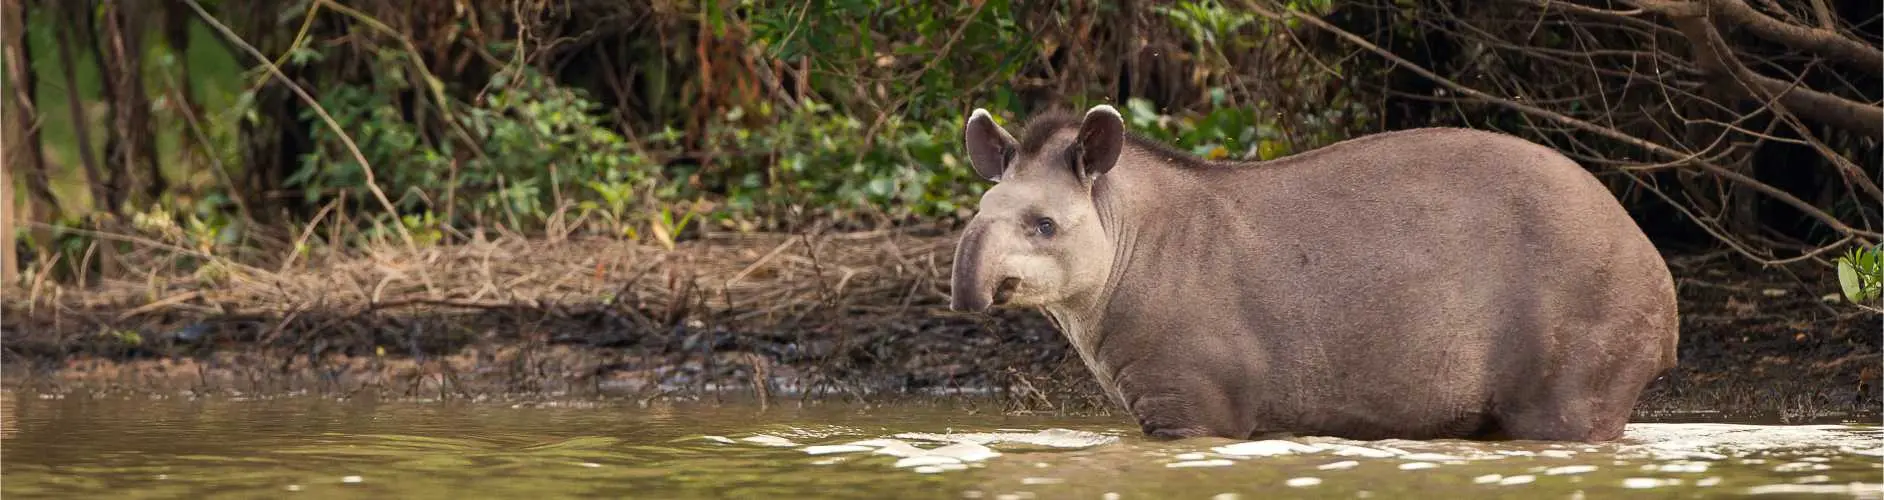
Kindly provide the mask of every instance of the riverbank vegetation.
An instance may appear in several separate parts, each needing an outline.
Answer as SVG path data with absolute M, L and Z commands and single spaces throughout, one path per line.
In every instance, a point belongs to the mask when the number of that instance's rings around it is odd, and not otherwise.
M 1883 133 L 1878 5 L 1742 0 L 1489 1 L 1275 0 L 881 2 L 490 0 L 415 3 L 366 0 L 3 1 L 5 123 L 4 314 L 6 361 L 57 367 L 83 356 L 118 360 L 194 353 L 206 349 L 421 359 L 496 342 L 555 342 L 673 354 L 635 370 L 751 354 L 734 379 L 813 370 L 833 380 L 903 380 L 911 384 L 1047 385 L 1040 373 L 1077 373 L 1046 326 L 1023 312 L 986 321 L 945 312 L 950 235 L 984 188 L 961 157 L 959 127 L 970 109 L 985 107 L 1010 126 L 1044 109 L 1116 104 L 1134 130 L 1209 158 L 1273 159 L 1367 133 L 1426 125 L 1500 130 L 1550 145 L 1581 161 L 1606 182 L 1669 256 L 1697 263 L 1681 274 L 1694 345 L 1699 377 L 1754 359 L 1780 359 L 1848 387 L 1814 397 L 1876 407 L 1878 243 L 1884 241 L 1879 149 Z

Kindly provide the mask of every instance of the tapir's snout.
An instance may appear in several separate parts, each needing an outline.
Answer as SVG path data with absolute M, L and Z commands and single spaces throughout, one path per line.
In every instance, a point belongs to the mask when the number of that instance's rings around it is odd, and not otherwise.
M 986 232 L 983 225 L 971 223 L 964 232 L 956 250 L 951 271 L 951 296 L 950 307 L 951 311 L 984 312 L 992 306 L 1002 304 L 1011 299 L 1017 280 L 1012 278 L 990 279 L 991 265 L 984 260 L 988 254 L 984 244 Z

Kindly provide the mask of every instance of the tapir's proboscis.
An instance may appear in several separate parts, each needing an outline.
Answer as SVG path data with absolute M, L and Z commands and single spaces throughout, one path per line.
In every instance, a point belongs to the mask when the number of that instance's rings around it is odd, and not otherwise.
M 1652 380 L 1676 364 L 1677 308 L 1673 279 L 1657 249 L 1605 186 L 1573 160 L 1545 146 L 1502 133 L 1456 128 L 1420 128 L 1371 134 L 1271 160 L 1210 161 L 1130 133 L 1115 108 L 1099 104 L 1082 115 L 1055 112 L 1032 118 L 1018 141 L 982 109 L 974 109 L 963 131 L 970 165 L 990 186 L 961 236 L 952 267 L 951 309 L 978 312 L 994 307 L 1037 307 L 1053 321 L 1112 400 L 1155 439 L 1315 435 L 1359 439 L 1513 439 L 1601 442 L 1620 438 L 1638 397 Z

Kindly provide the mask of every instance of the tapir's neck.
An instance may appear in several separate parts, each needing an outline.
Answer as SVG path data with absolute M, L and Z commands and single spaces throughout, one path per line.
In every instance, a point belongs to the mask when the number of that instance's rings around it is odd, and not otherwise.
M 1128 149 L 1119 167 L 1094 182 L 1091 194 L 1100 224 L 1104 231 L 1105 243 L 1111 250 L 1108 260 L 1089 263 L 1102 268 L 1103 284 L 1044 307 L 1045 312 L 1078 352 L 1087 365 L 1105 378 L 1111 376 L 1109 364 L 1097 355 L 1106 337 L 1104 318 L 1129 269 L 1134 265 L 1142 221 L 1142 207 L 1129 193 L 1158 189 L 1163 180 L 1159 178 L 1158 166 L 1145 163 Z
M 1194 197 L 1225 189 L 1217 180 L 1189 168 L 1171 166 L 1164 153 L 1127 146 L 1116 167 L 1095 181 L 1091 194 L 1099 221 L 1104 230 L 1105 244 L 1110 246 L 1110 260 L 1088 264 L 1103 268 L 1104 283 L 1043 308 L 1105 387 L 1109 387 L 1115 368 L 1102 354 L 1108 338 L 1121 333 L 1108 330 L 1107 319 L 1123 289 L 1143 285 L 1128 282 L 1155 277 L 1144 274 L 1172 263 L 1151 261 L 1170 254 L 1164 251 L 1137 252 L 1142 246 L 1165 247 L 1185 239 L 1185 234 L 1171 234 L 1187 225 L 1166 220 L 1174 209 L 1188 206 L 1171 204 L 1170 200 Z

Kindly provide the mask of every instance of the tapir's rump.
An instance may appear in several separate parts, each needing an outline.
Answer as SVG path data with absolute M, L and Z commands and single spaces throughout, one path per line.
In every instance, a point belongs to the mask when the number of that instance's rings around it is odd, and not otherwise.
M 1083 115 L 1051 114 L 1033 119 L 1017 140 L 981 109 L 969 117 L 964 135 L 971 165 L 992 183 L 965 232 L 952 269 L 952 307 L 965 310 L 1034 305 L 1050 314 L 1106 391 L 1152 436 L 1245 438 L 1271 433 L 1373 438 L 1501 438 L 1602 441 L 1618 438 L 1645 384 L 1676 362 L 1677 314 L 1673 281 L 1659 253 L 1610 192 L 1576 162 L 1547 147 L 1508 135 L 1457 128 L 1412 129 L 1364 136 L 1268 162 L 1212 162 L 1129 134 L 1110 106 L 1096 106 Z

